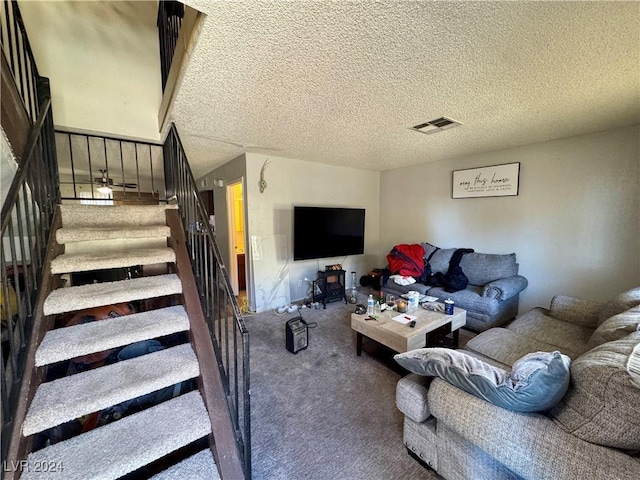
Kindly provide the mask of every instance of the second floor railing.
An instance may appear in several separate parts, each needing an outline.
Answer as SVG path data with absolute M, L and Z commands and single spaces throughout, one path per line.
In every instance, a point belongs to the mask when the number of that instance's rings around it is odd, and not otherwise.
M 204 205 L 201 200 L 175 125 L 173 124 L 164 144 L 164 157 L 165 181 L 168 201 L 177 201 L 186 235 L 186 239 L 199 292 L 203 309 L 207 320 L 214 348 L 223 380 L 230 412 L 236 433 L 237 446 L 244 466 L 245 478 L 251 478 L 250 380 L 249 369 L 249 336 L 236 299 L 231 286 L 227 269 L 222 260 Z
M 162 144 L 111 136 L 105 134 L 76 132 L 58 129 L 55 133 L 60 179 L 61 196 L 63 200 L 78 200 L 87 204 L 154 203 L 165 200 L 164 186 Z
M 162 89 L 164 93 L 169 75 L 184 15 L 184 5 L 177 1 L 171 0 L 159 1 L 157 24 L 159 35 L 161 70 Z

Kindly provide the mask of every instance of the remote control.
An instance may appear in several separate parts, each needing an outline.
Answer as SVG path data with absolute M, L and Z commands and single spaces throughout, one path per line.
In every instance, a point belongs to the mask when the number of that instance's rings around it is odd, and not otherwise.
M 414 328 L 416 323 L 416 322 L 417 321 L 413 320 L 409 323 L 409 327 Z

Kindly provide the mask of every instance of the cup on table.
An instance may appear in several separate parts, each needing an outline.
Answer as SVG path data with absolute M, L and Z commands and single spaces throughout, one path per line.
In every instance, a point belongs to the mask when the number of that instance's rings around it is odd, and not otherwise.
M 391 294 L 387 294 L 385 300 L 387 307 L 392 310 L 395 304 L 395 295 Z

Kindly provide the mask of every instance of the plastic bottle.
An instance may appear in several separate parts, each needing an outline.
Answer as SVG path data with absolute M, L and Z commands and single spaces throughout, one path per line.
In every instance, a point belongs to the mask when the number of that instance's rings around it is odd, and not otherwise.
M 379 315 L 381 312 L 381 305 L 379 301 L 376 301 L 374 307 L 374 313 L 375 315 Z
M 367 314 L 371 315 L 374 314 L 374 301 L 373 296 L 371 293 L 368 298 L 367 307 Z

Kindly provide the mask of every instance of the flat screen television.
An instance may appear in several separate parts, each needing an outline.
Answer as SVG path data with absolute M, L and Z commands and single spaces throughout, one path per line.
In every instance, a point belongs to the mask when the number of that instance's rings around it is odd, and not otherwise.
M 294 260 L 302 260 L 363 254 L 364 248 L 365 209 L 351 208 L 337 208 L 294 206 L 294 223 L 293 232 Z

